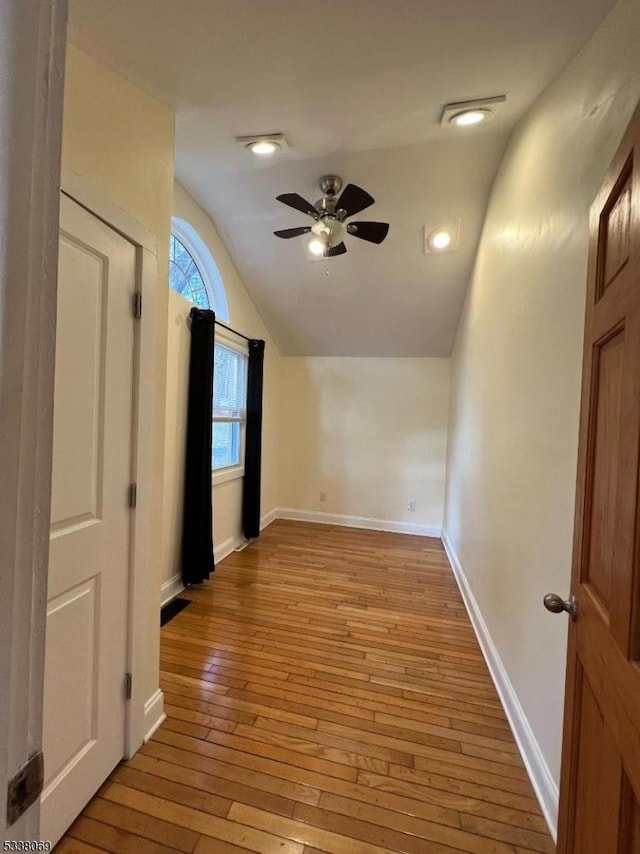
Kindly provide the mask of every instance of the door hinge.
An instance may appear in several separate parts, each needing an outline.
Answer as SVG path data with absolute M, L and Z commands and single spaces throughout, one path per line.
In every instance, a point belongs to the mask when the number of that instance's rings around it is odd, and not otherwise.
M 125 673 L 125 699 L 130 700 L 132 696 L 132 673 Z
M 8 783 L 7 796 L 7 826 L 12 826 L 38 798 L 42 792 L 43 787 L 44 769 L 43 755 L 41 751 L 32 756 L 27 763 Z
M 132 482 L 129 486 L 128 495 L 128 505 L 130 509 L 135 509 L 137 505 L 137 484 Z
M 135 292 L 133 299 L 133 308 L 134 318 L 139 319 L 142 313 L 142 292 Z

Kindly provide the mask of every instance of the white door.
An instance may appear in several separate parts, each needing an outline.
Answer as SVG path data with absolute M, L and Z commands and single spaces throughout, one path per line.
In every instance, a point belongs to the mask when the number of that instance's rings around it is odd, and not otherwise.
M 132 303 L 135 286 L 135 248 L 124 238 L 63 195 L 61 207 L 54 414 L 51 532 L 46 640 L 43 745 L 45 772 L 40 839 L 57 841 L 125 753 L 125 690 L 129 585 L 130 521 L 128 490 L 131 469 L 132 389 L 134 347 Z

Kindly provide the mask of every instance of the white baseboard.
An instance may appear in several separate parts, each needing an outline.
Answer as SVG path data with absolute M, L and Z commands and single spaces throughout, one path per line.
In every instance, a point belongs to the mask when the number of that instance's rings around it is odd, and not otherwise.
M 224 560 L 230 554 L 234 551 L 247 544 L 249 542 L 241 535 L 230 537 L 214 548 L 214 557 L 216 564 Z M 262 531 L 278 518 L 278 509 L 274 508 L 262 517 L 260 521 L 260 530 Z
M 159 688 L 145 703 L 144 710 L 144 741 L 147 742 L 166 718 L 164 711 L 164 694 Z
M 558 787 L 552 775 L 529 723 L 488 629 L 456 553 L 445 531 L 442 532 L 442 541 L 480 646 L 499 696 L 547 824 L 554 840 L 557 840 L 557 823 L 559 800 Z
M 278 508 L 274 508 L 262 517 L 261 516 L 260 525 L 260 529 L 261 531 L 268 527 L 270 524 L 278 518 Z
M 185 589 L 183 583 L 181 574 L 179 572 L 161 585 L 161 608 L 178 595 Z
M 279 519 L 293 520 L 355 528 L 383 531 L 437 538 L 441 537 L 441 528 L 437 527 L 380 519 L 327 513 L 316 511 L 310 511 L 287 508 L 278 508 L 276 512 Z
M 232 552 L 246 542 L 243 536 L 229 537 L 219 545 L 214 547 L 214 558 L 216 565 L 222 561 Z

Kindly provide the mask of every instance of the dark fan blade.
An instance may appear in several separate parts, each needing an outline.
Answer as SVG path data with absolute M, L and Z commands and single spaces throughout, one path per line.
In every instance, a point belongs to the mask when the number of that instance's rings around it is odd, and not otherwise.
M 298 194 L 296 193 L 285 193 L 276 197 L 277 200 L 303 213 L 313 217 L 316 217 L 318 213 L 314 206 Z
M 274 234 L 279 237 L 284 239 L 288 239 L 296 237 L 310 232 L 312 227 L 297 227 L 281 230 L 275 231 Z
M 348 225 L 348 232 L 354 236 L 367 241 L 378 244 L 382 243 L 388 234 L 390 224 L 377 222 L 365 222 L 354 222 Z
M 324 257 L 334 257 L 346 253 L 347 249 L 343 241 L 324 253 Z
M 336 206 L 336 211 L 341 209 L 346 211 L 346 216 L 349 217 L 364 210 L 373 204 L 375 200 L 363 189 L 353 184 L 348 184 L 341 194 Z

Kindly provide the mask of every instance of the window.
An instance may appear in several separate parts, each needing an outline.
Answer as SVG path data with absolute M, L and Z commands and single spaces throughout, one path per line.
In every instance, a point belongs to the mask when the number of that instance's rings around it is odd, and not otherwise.
M 171 289 L 200 308 L 214 310 L 217 317 L 225 322 L 229 322 L 229 314 L 224 286 L 216 264 L 207 246 L 198 233 L 186 220 L 175 216 L 172 221 L 172 230 L 169 245 L 169 256 L 170 260 L 169 281 Z
M 170 260 L 170 269 L 169 280 L 170 288 L 200 308 L 207 309 L 211 308 L 208 292 L 201 272 L 192 255 L 176 235 L 172 234 L 170 238 L 169 256 Z
M 215 370 L 214 379 L 212 468 L 214 472 L 214 484 L 242 476 L 244 472 L 244 427 L 246 420 L 246 382 L 247 360 L 246 352 L 239 351 L 233 340 L 227 345 L 218 343 L 217 331 L 214 354 Z M 186 220 L 174 216 L 169 246 L 169 283 L 172 290 L 199 308 L 214 310 L 217 318 L 225 322 L 230 321 L 224 286 L 216 264 L 207 246 L 198 233 Z
M 216 343 L 214 350 L 213 438 L 212 465 L 213 471 L 236 469 L 235 474 L 241 474 L 237 467 L 243 467 L 244 449 L 244 430 L 246 422 L 247 358 L 245 354 L 220 343 Z

